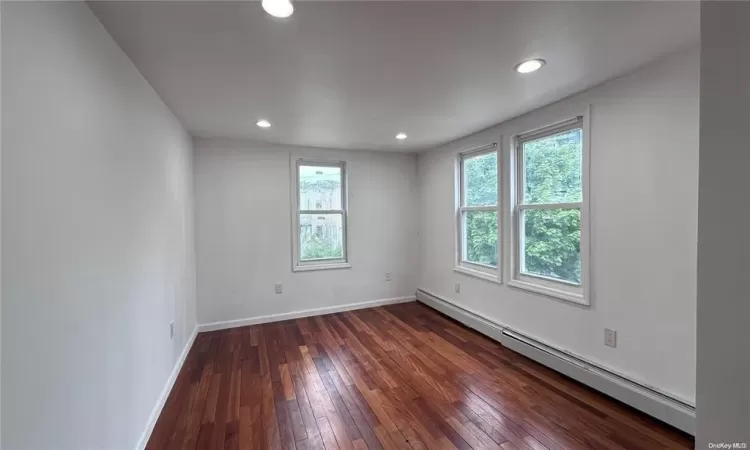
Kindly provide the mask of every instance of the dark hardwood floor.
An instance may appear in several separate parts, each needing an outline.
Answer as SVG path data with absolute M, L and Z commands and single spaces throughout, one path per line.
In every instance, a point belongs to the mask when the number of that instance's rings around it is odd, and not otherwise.
M 693 439 L 523 357 L 418 303 L 397 305 L 199 334 L 148 443 L 148 449 L 445 449 L 533 449 L 588 448 L 603 449 L 692 448 Z

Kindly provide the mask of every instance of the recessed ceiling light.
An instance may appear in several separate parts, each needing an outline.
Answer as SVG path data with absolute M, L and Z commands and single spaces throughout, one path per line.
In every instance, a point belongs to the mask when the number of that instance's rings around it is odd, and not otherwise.
M 407 138 L 407 135 L 404 133 L 399 133 L 394 137 L 399 140 L 403 140 Z
M 546 64 L 545 60 L 541 59 L 531 59 L 518 64 L 515 68 L 516 71 L 523 74 L 530 73 L 536 71 L 542 67 Z
M 256 123 L 257 126 L 263 128 L 269 128 L 271 127 L 271 123 L 267 120 L 263 119 L 259 120 Z
M 262 6 L 265 11 L 272 16 L 280 18 L 285 18 L 291 16 L 294 11 L 293 5 L 290 0 L 262 0 Z

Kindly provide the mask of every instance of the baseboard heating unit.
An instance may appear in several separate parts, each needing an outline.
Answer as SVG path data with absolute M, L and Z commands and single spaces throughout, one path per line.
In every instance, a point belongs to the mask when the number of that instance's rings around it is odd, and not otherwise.
M 662 391 L 631 379 L 567 351 L 559 349 L 494 322 L 477 313 L 423 290 L 417 290 L 416 297 L 418 301 L 501 343 L 506 347 L 605 394 L 692 435 L 695 435 L 695 407 L 687 402 Z

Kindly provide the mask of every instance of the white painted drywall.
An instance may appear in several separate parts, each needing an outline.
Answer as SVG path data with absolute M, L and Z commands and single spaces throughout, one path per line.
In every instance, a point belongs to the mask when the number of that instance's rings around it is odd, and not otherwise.
M 258 143 L 215 140 L 195 140 L 196 245 L 197 263 L 198 321 L 202 324 L 414 295 L 416 286 L 417 210 L 416 156 L 403 154 L 297 148 Z M 347 161 L 349 212 L 349 269 L 292 273 L 290 187 L 290 154 L 298 157 Z M 274 294 L 274 283 L 283 283 L 283 294 Z M 385 272 L 392 272 L 392 281 L 385 282 Z
M 83 2 L 2 2 L 2 388 L 3 448 L 8 450 L 35 449 L 134 449 L 152 410 L 195 323 L 192 217 L 192 140 Z M 169 340 L 169 321 L 176 320 L 176 338 Z
M 2 390 L 2 359 L 1 355 L 2 345 L 1 346 L 2 328 L 1 326 L 2 322 L 1 316 L 2 304 L 2 259 L 0 256 L 0 405 L 2 404 L 2 398 L 1 394 Z M 1 171 L 2 163 L 2 131 L 0 126 L 0 211 L 1 213 L 2 197 L 2 181 L 2 169 Z M 2 84 L 2 62 L 1 50 L 2 46 L 2 39 L 1 24 L 0 26 L 0 87 Z M 2 447 L 2 409 L 0 406 L 0 448 Z M 0 219 L 0 238 L 2 235 L 2 222 Z M 0 8 L 0 25 L 2 22 L 2 8 Z M 2 89 L 0 89 L 0 106 L 2 103 Z M 0 239 L 0 255 L 2 254 L 2 239 Z M 0 124 L 2 123 L 2 118 L 1 107 L 0 110 Z
M 747 182 L 750 165 L 750 109 L 750 27 L 750 4 L 743 2 L 702 2 L 701 16 L 700 157 L 698 238 L 697 419 L 696 449 L 710 448 L 708 444 L 735 443 L 750 445 L 750 345 L 750 301 L 747 288 L 750 269 L 750 237 L 747 232 L 750 219 Z
M 420 200 L 420 264 L 419 287 L 477 312 L 500 323 L 577 354 L 691 402 L 695 391 L 696 255 L 697 217 L 699 58 L 697 48 L 644 67 L 634 73 L 440 148 L 421 153 L 418 160 Z M 454 273 L 455 238 L 454 167 L 457 153 L 506 137 L 503 150 L 508 156 L 510 136 L 580 114 L 591 104 L 591 146 L 592 306 L 588 308 Z M 618 330 L 617 349 L 604 346 L 604 327 Z M 507 222 L 503 242 L 506 254 L 511 250 Z M 461 283 L 461 294 L 454 293 L 454 283 Z M 509 187 L 507 175 L 504 184 L 506 195 Z

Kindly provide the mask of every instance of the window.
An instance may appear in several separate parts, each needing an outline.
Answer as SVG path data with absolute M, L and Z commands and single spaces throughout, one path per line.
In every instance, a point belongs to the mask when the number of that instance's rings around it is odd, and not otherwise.
M 572 120 L 516 137 L 515 145 L 515 195 L 513 211 L 513 273 L 510 285 L 524 288 L 584 304 L 583 285 L 582 243 L 585 208 L 584 203 L 584 131 L 583 116 Z
M 346 229 L 347 216 L 345 163 L 313 161 L 300 159 L 295 161 L 294 168 L 295 173 L 293 194 L 294 216 L 293 238 L 294 264 L 293 271 L 341 268 L 350 267 L 347 262 Z
M 458 257 L 456 271 L 493 281 L 499 282 L 499 257 L 498 244 L 499 240 L 498 213 L 498 154 L 495 143 L 460 155 L 458 183 L 459 198 L 457 214 L 458 232 Z

